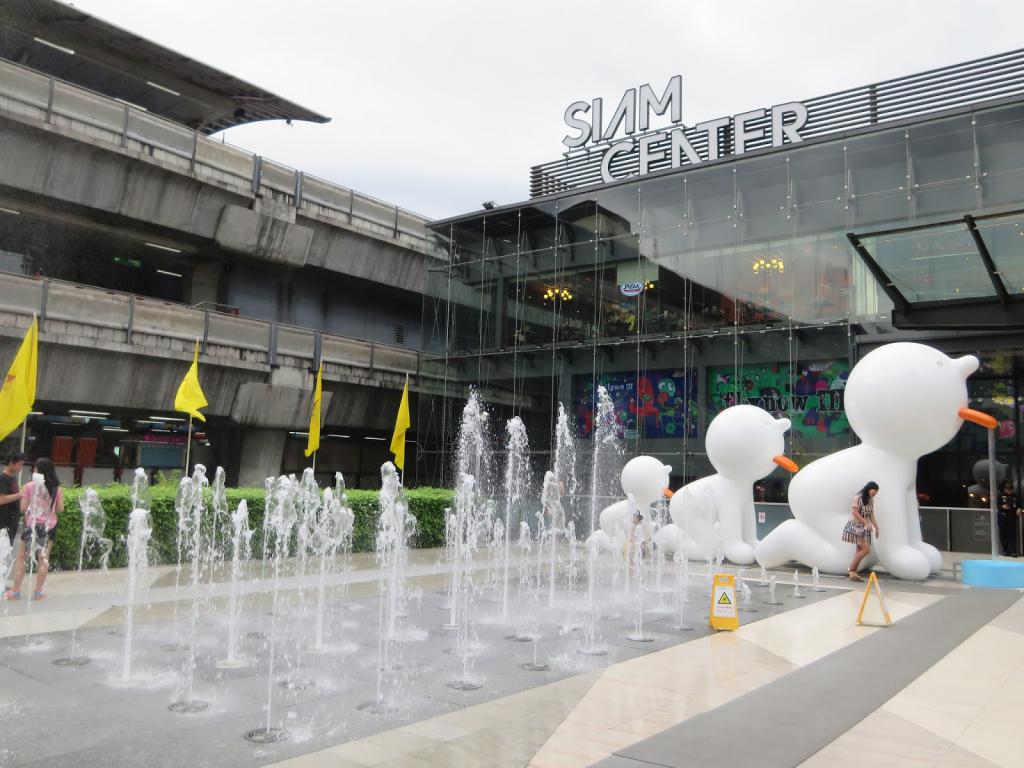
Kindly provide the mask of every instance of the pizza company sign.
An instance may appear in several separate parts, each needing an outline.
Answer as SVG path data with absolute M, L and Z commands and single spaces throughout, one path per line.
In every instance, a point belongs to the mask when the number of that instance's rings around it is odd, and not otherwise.
M 619 285 L 619 287 L 622 294 L 628 297 L 635 297 L 642 293 L 644 289 L 644 284 L 640 282 L 628 282 Z

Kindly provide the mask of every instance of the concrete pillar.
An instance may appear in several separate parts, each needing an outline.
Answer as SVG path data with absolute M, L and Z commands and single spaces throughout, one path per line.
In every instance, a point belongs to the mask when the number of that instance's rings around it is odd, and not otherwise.
M 193 266 L 188 301 L 193 306 L 202 302 L 207 302 L 211 305 L 218 303 L 218 291 L 220 279 L 223 269 L 223 264 L 219 262 L 205 262 Z
M 281 469 L 287 434 L 286 430 L 247 428 L 243 434 L 239 471 L 239 485 L 246 486 L 263 487 L 265 478 L 278 475 Z

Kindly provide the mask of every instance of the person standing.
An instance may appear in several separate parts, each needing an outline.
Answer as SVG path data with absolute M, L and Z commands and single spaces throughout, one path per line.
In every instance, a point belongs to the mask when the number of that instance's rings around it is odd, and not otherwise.
M 12 588 L 4 592 L 4 600 L 18 600 L 25 574 L 26 550 L 31 549 L 30 555 L 36 559 L 36 577 L 33 600 L 44 599 L 43 587 L 48 574 L 49 556 L 55 536 L 59 516 L 64 510 L 62 493 L 53 462 L 48 458 L 40 458 L 34 463 L 34 472 L 43 476 L 44 488 L 37 496 L 35 482 L 28 484 L 22 492 L 20 505 L 24 518 L 24 529 L 17 547 Z
M 26 456 L 20 451 L 14 451 L 8 456 L 5 467 L 0 474 L 0 529 L 6 529 L 12 547 L 14 544 L 21 512 L 20 506 L 21 494 L 18 481 Z
M 1004 556 L 1019 557 L 1018 546 L 1018 516 L 1021 512 L 1012 481 L 1008 479 L 1003 482 L 1001 492 L 997 499 L 998 517 L 998 527 L 1001 546 Z
M 849 579 L 855 581 L 864 581 L 859 572 L 860 564 L 871 551 L 871 543 L 872 531 L 876 539 L 879 535 L 879 529 L 874 515 L 873 502 L 879 488 L 877 483 L 870 481 L 855 495 L 852 505 L 851 517 L 844 528 L 842 535 L 842 541 L 856 544 L 856 550 L 849 568 Z

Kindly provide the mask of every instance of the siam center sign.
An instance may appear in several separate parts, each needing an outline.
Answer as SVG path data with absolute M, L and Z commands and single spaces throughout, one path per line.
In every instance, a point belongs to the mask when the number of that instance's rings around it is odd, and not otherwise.
M 565 109 L 564 120 L 569 132 L 561 141 L 570 150 L 582 149 L 601 153 L 601 177 L 605 183 L 629 177 L 634 169 L 640 176 L 668 166 L 665 161 L 669 159 L 671 168 L 693 165 L 766 147 L 776 147 L 802 141 L 800 132 L 809 118 L 807 107 L 799 102 L 791 102 L 697 123 L 688 129 L 682 122 L 682 76 L 671 77 L 660 97 L 648 83 L 627 90 L 606 121 L 603 99 L 596 98 L 589 102 L 575 101 Z M 650 132 L 652 118 L 665 116 L 674 127 Z

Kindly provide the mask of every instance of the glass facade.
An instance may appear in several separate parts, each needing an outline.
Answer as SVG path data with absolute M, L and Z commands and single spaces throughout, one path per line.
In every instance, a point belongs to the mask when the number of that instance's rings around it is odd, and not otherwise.
M 794 459 L 802 464 L 855 443 L 841 404 L 847 372 L 866 349 L 893 334 L 890 300 L 846 238 L 855 231 L 911 301 L 993 297 L 993 287 L 965 226 L 938 227 L 909 236 L 870 233 L 1024 208 L 1024 105 L 1012 104 L 822 141 L 543 198 L 438 224 L 434 229 L 448 256 L 429 260 L 424 309 L 424 350 L 448 373 L 447 394 L 420 397 L 422 476 L 447 483 L 461 399 L 469 385 L 478 386 L 499 419 L 520 414 L 527 424 L 538 467 L 545 467 L 559 401 L 574 415 L 580 450 L 585 452 L 596 384 L 610 388 L 630 451 L 654 454 L 673 467 L 673 487 L 712 471 L 703 452 L 703 432 L 719 409 L 748 401 L 794 421 L 786 441 Z M 982 354 L 988 362 L 971 387 L 980 404 L 997 401 L 1014 437 L 1001 437 L 1001 451 L 1019 473 L 1016 341 L 946 334 L 921 339 L 943 348 L 955 335 L 959 350 Z M 922 465 L 922 483 L 935 503 L 955 504 L 974 460 L 985 452 L 964 436 Z M 977 224 L 1011 290 L 1024 291 L 1024 219 L 1009 217 Z M 779 470 L 766 483 L 768 499 L 784 500 L 788 478 Z

